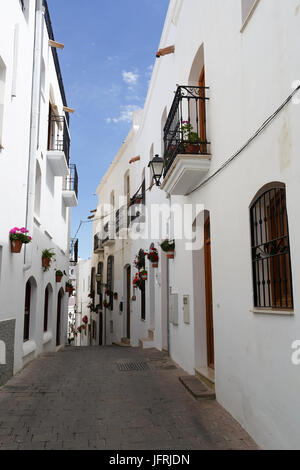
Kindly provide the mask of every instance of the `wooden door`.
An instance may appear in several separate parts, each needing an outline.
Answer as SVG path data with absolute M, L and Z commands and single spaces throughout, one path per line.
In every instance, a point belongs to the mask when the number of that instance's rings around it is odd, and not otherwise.
M 207 338 L 207 351 L 208 367 L 209 367 L 214 369 L 214 339 L 213 316 L 213 308 L 212 285 L 211 255 L 210 221 L 209 217 L 205 224 L 204 237 L 205 264 L 205 277 L 206 299 L 206 316 Z
M 127 321 L 127 338 L 130 339 L 131 335 L 130 327 L 131 329 L 130 320 L 130 310 L 131 290 L 131 267 L 128 267 L 127 270 L 127 303 L 126 307 Z
M 200 91 L 199 92 L 200 97 L 199 104 L 199 135 L 202 143 L 201 144 L 201 154 L 206 154 L 207 152 L 206 137 L 206 102 L 204 98 L 205 98 L 205 69 L 203 65 L 199 80 L 199 87 L 201 87 Z
M 26 285 L 25 305 L 24 318 L 24 327 L 23 338 L 24 342 L 28 341 L 30 337 L 30 318 L 31 298 L 31 284 L 29 280 Z
M 61 309 L 62 297 L 60 292 L 58 295 L 57 312 L 57 324 L 56 341 L 56 345 L 59 346 L 60 344 L 60 340 L 61 314 Z

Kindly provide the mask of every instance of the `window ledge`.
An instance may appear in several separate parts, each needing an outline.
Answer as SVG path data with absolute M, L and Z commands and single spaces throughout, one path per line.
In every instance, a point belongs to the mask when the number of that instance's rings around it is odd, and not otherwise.
M 273 315 L 294 316 L 294 310 L 276 310 L 264 308 L 253 308 L 249 311 L 255 314 Z
M 259 0 L 256 0 L 247 17 L 243 24 L 241 30 L 240 28 L 240 33 L 243 33 L 254 12 L 259 2 Z

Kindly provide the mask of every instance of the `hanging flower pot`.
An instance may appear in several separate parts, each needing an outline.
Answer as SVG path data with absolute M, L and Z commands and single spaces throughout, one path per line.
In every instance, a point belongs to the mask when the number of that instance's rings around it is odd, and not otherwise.
M 56 282 L 59 283 L 62 281 L 63 276 L 63 272 L 59 270 L 57 270 L 56 273 Z
M 20 253 L 22 248 L 23 243 L 24 244 L 29 244 L 32 240 L 32 238 L 28 235 L 28 231 L 25 227 L 21 228 L 20 228 L 14 227 L 16 228 L 11 229 L 9 233 L 10 237 L 11 245 L 11 252 L 14 253 Z
M 145 270 L 144 270 L 140 272 L 140 279 L 143 281 L 147 281 L 148 277 L 148 272 Z
M 109 305 L 107 301 L 105 299 L 103 303 L 104 308 L 108 308 Z
M 71 282 L 69 281 L 66 282 L 65 290 L 70 296 L 73 292 L 74 288 Z
M 174 259 L 175 255 L 174 251 L 169 251 L 166 256 L 167 256 L 168 259 Z
M 152 268 L 158 268 L 158 263 L 152 263 Z
M 49 268 L 50 266 L 50 264 L 51 260 L 49 258 L 43 257 L 42 258 L 42 267 L 45 268 Z
M 167 239 L 160 244 L 162 250 L 165 252 L 168 259 L 174 259 L 175 245 L 175 240 L 171 240 Z
M 132 301 L 136 301 L 136 296 L 134 294 L 132 297 Z
M 151 247 L 151 248 L 147 256 L 149 261 L 152 263 L 152 267 L 154 268 L 158 268 L 158 264 L 159 258 L 158 252 L 153 243 Z
M 20 240 L 11 240 L 11 252 L 14 253 L 20 253 L 23 245 L 23 242 Z
M 42 266 L 44 271 L 48 271 L 52 260 L 55 256 L 53 249 L 44 249 L 42 253 Z
M 117 300 L 118 298 L 118 294 L 116 291 L 114 294 L 114 299 Z

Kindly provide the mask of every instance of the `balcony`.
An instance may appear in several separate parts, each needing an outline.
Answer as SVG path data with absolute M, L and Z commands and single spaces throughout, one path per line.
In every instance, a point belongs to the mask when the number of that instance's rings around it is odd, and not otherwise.
M 116 235 L 119 235 L 121 239 L 123 235 L 127 235 L 127 231 L 129 224 L 129 220 L 128 207 L 129 206 L 125 205 L 120 208 L 120 209 L 116 211 L 116 225 L 115 223 L 116 231 Z
M 70 244 L 70 262 L 72 265 L 76 265 L 78 261 L 78 247 L 79 243 L 78 239 L 71 239 Z
M 70 145 L 70 138 L 69 131 L 67 123 L 65 116 L 60 116 L 51 114 L 49 118 L 48 142 L 47 159 L 54 175 L 55 176 L 60 176 L 67 177 L 69 173 Z
M 94 237 L 94 253 L 96 254 L 100 253 L 104 251 L 104 248 L 102 244 L 101 237 L 100 233 L 96 233 Z
M 62 196 L 67 207 L 74 207 L 78 205 L 78 176 L 77 169 L 75 164 L 71 164 L 69 170 L 69 174 L 64 180 L 63 187 Z
M 164 180 L 161 188 L 165 191 L 172 195 L 185 195 L 195 188 L 204 178 L 210 168 L 210 142 L 208 142 L 206 134 L 206 104 L 209 99 L 206 95 L 208 88 L 204 87 L 180 86 L 177 90 L 175 96 L 164 130 Z
M 107 222 L 104 227 L 102 234 L 102 238 L 101 242 L 103 246 L 109 246 L 115 243 L 115 227 L 113 223 L 111 222 Z

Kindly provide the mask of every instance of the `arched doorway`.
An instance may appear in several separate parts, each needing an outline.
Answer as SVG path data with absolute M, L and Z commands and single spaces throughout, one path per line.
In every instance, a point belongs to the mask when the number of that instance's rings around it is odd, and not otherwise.
M 211 254 L 211 240 L 210 219 L 210 215 L 208 215 L 204 227 L 204 249 L 205 271 L 205 287 L 206 309 L 206 322 L 207 344 L 207 363 L 208 367 L 214 369 L 214 337 L 213 314 L 213 307 L 212 284 Z
M 27 281 L 25 289 L 25 296 L 24 317 L 23 340 L 25 342 L 29 341 L 30 339 L 34 337 L 35 323 L 36 296 L 36 292 L 37 286 L 35 279 L 32 277 Z
M 61 344 L 61 331 L 62 303 L 64 295 L 64 291 L 61 289 L 58 294 L 57 307 L 57 317 L 56 336 L 56 346 L 60 346 Z

